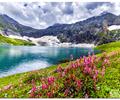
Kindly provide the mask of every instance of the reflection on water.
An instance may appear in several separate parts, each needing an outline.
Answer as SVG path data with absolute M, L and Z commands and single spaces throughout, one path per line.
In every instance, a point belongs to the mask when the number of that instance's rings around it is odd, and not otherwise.
M 0 77 L 1 77 L 17 73 L 19 73 L 34 70 L 47 67 L 54 64 L 57 64 L 60 60 L 69 59 L 71 54 L 74 55 L 74 58 L 77 58 L 81 56 L 89 54 L 87 53 L 90 52 L 97 52 L 99 51 L 95 51 L 91 48 L 66 48 L 54 47 L 50 47 L 34 46 L 0 46 Z

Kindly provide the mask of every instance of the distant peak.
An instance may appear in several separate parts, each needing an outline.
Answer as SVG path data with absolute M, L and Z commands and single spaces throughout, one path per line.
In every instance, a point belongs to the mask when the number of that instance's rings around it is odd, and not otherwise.
M 57 26 L 62 25 L 60 23 L 56 23 L 52 26 Z
M 10 17 L 8 15 L 4 14 L 0 14 L 0 16 L 6 17 Z
M 105 15 L 109 15 L 107 14 L 111 15 L 115 15 L 113 14 L 112 13 L 107 11 L 103 11 L 100 15 L 100 16 Z
M 0 16 L 4 16 L 5 14 L 0 13 Z

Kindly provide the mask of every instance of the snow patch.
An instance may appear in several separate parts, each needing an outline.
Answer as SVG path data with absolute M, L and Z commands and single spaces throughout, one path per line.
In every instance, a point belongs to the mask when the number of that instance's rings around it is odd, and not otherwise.
M 58 40 L 57 36 L 42 36 L 44 37 L 34 39 L 34 42 L 35 40 L 38 44 L 51 46 L 56 45 L 60 43 L 59 38 Z
M 54 47 L 52 46 L 57 47 L 83 47 L 92 48 L 96 46 L 94 44 L 90 44 L 84 43 L 74 44 L 69 42 L 65 42 L 61 43 L 59 39 L 58 40 L 57 36 L 45 36 L 38 38 L 24 36 L 22 37 L 23 36 L 10 35 L 6 37 L 12 38 L 19 39 L 27 41 L 31 41 L 33 43 L 38 46 L 50 46 Z
M 17 39 L 26 40 L 27 42 L 28 39 L 21 36 L 14 35 L 10 35 L 6 37 Z
M 120 29 L 120 25 L 112 25 L 108 27 L 109 32 L 110 31 Z
M 74 44 L 69 42 L 65 42 L 61 43 L 59 39 L 58 40 L 57 36 L 44 36 L 40 38 L 30 38 L 30 39 L 34 44 L 39 45 L 51 46 L 58 47 L 87 47 L 88 48 L 95 47 L 95 45 L 94 44 L 90 44 L 84 43 Z

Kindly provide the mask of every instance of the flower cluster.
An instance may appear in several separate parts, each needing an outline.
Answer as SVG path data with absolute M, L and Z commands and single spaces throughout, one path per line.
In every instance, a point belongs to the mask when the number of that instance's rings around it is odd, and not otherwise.
M 106 68 L 109 64 L 109 57 L 104 56 L 104 57 L 101 58 L 97 57 L 93 54 L 94 55 L 89 55 L 88 57 L 84 57 L 76 60 L 74 61 L 70 61 L 67 67 L 63 68 L 60 64 L 58 67 L 54 72 L 54 76 L 50 76 L 45 78 L 45 77 L 41 79 L 40 84 L 41 82 L 41 85 L 37 87 L 34 81 L 32 83 L 32 88 L 30 93 L 30 97 L 38 98 L 39 97 L 46 98 L 63 97 L 76 97 L 78 96 L 83 97 L 87 97 L 85 98 L 91 97 L 91 94 L 96 92 L 96 83 L 100 80 L 99 76 L 102 75 L 100 76 L 104 77 Z M 98 63 L 99 65 L 101 67 L 98 67 Z

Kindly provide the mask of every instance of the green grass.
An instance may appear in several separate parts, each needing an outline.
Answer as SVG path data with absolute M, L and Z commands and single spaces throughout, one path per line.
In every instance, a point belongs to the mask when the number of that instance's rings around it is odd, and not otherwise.
M 0 35 L 0 44 L 5 44 L 18 45 L 35 45 L 33 43 L 23 40 L 10 38 Z
M 21 77 L 24 78 L 28 75 L 29 76 L 31 76 L 32 73 L 32 75 L 35 74 L 39 74 L 40 76 L 43 75 L 44 72 L 44 76 L 48 76 L 47 75 L 52 73 L 50 72 L 52 72 L 56 69 L 57 65 L 54 65 L 43 69 L 42 69 L 34 71 L 33 71 L 22 73 L 17 74 L 5 77 L 1 78 L 0 79 L 0 88 L 7 85 L 11 83 L 12 84 L 18 84 L 18 82 Z M 63 63 L 62 66 L 64 67 L 69 63 Z
M 53 72 L 56 68 L 58 66 L 54 65 L 52 66 L 50 66 L 50 67 L 38 70 L 24 73 L 17 74 L 10 76 L 2 78 L 0 78 L 0 88 L 3 89 L 3 87 L 9 85 L 7 84 L 11 84 L 13 85 L 13 89 L 8 90 L 6 91 L 0 92 L 0 97 L 5 97 L 6 93 L 8 96 L 6 96 L 10 98 L 13 97 L 21 98 L 24 97 L 24 98 L 27 97 L 25 98 L 29 97 L 28 92 L 29 92 L 31 88 L 31 84 L 27 83 L 33 79 L 38 80 L 37 82 L 39 82 L 41 77 L 49 76 L 49 75 L 53 74 Z M 65 63 L 61 64 L 62 66 L 63 67 L 64 67 L 69 63 Z M 21 88 L 20 85 L 20 84 L 22 84 Z
M 113 57 L 110 57 L 110 59 L 111 65 L 106 69 L 106 73 L 104 78 L 103 78 L 102 82 L 98 83 L 98 87 L 100 87 L 100 91 L 99 91 L 96 93 L 97 97 L 106 98 L 120 98 L 120 52 L 119 54 Z
M 32 86 L 31 87 L 31 83 L 30 85 L 32 79 L 36 80 L 36 83 L 39 87 L 40 83 L 40 78 L 42 77 L 46 77 L 51 75 L 55 75 L 55 73 L 53 73 L 57 66 L 58 65 L 56 65 L 46 68 L 35 71 L 28 72 L 14 75 L 2 78 L 0 78 L 0 87 L 2 91 L 0 93 L 0 97 L 5 98 L 3 97 L 9 98 L 13 97 L 20 98 L 25 98 L 29 97 L 28 91 L 29 92 Z M 105 77 L 101 80 L 103 81 L 98 82 L 97 87 L 99 89 L 96 93 L 96 98 L 120 98 L 120 41 L 116 42 L 112 42 L 114 43 L 105 44 L 97 47 L 96 48 L 105 52 L 109 55 L 111 55 L 113 51 L 114 52 L 119 52 L 114 56 L 110 56 L 110 60 L 111 64 L 108 68 L 107 66 Z M 11 84 L 12 84 L 12 88 L 7 90 L 4 90 L 3 87 L 8 85 Z M 67 63 L 63 63 L 62 66 L 65 67 L 69 64 Z M 101 54 L 99 54 L 97 55 L 102 56 L 102 52 Z
M 96 47 L 96 49 L 98 49 L 102 51 L 109 52 L 120 49 L 120 41 L 116 41 L 118 42 L 114 42 L 106 44 L 101 45 Z
M 116 41 L 118 42 L 114 42 L 106 44 L 101 45 L 97 47 L 96 48 L 102 51 L 107 53 L 109 56 L 111 52 L 119 52 L 116 56 L 111 56 L 110 59 L 111 64 L 106 70 L 106 74 L 102 82 L 98 84 L 98 88 L 99 86 L 101 90 L 96 93 L 97 97 L 106 98 L 120 98 L 120 45 L 120 41 Z M 101 54 L 97 54 L 100 56 L 101 56 Z

